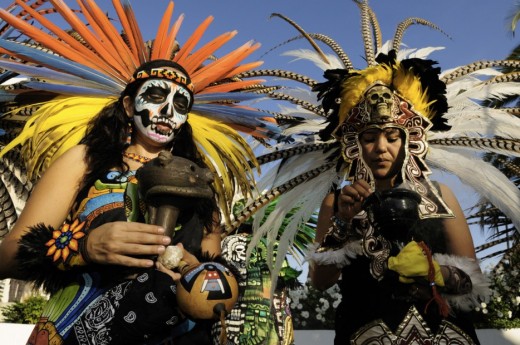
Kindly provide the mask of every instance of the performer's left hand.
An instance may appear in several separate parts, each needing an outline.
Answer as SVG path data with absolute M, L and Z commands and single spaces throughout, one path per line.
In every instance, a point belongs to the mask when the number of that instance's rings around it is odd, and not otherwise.
M 430 265 L 427 257 L 417 242 L 411 241 L 395 256 L 390 257 L 388 260 L 388 269 L 397 272 L 399 275 L 399 281 L 403 283 L 412 283 L 416 281 L 416 278 L 424 279 L 428 279 Z M 439 264 L 434 260 L 432 258 L 432 262 L 435 272 L 435 284 L 439 286 L 444 286 L 444 281 Z

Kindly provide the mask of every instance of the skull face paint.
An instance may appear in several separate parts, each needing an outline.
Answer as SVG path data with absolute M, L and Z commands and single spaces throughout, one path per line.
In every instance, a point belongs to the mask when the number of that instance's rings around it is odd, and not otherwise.
M 161 79 L 149 79 L 144 82 L 138 90 L 135 98 L 134 111 L 134 122 L 137 129 L 145 136 L 155 142 L 160 144 L 164 144 L 173 140 L 175 135 L 186 121 L 192 102 L 192 97 L 189 91 L 184 87 L 169 80 Z

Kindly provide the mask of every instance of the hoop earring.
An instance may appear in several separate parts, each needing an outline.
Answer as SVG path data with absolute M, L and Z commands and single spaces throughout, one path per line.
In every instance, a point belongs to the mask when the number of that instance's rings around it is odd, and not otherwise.
M 133 129 L 132 122 L 130 119 L 127 123 L 127 133 L 126 142 L 126 146 L 129 146 L 131 144 Z

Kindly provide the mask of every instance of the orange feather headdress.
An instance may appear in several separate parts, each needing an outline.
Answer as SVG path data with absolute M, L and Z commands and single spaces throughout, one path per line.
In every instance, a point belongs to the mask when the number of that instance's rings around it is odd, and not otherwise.
M 261 66 L 261 61 L 242 63 L 259 47 L 258 43 L 248 42 L 217 59 L 213 54 L 236 35 L 236 31 L 221 34 L 201 47 L 196 48 L 214 17 L 207 17 L 182 45 L 176 40 L 183 19 L 182 15 L 172 23 L 174 3 L 170 1 L 159 24 L 155 38 L 150 41 L 144 41 L 132 8 L 127 0 L 114 0 L 113 4 L 118 20 L 111 20 L 94 0 L 79 0 L 77 9 L 73 10 L 62 0 L 50 1 L 16 1 L 5 9 L 0 9 L 0 67 L 4 72 L 1 76 L 4 83 L 0 90 L 0 126 L 8 133 L 3 138 L 1 156 L 20 150 L 30 179 L 36 178 L 62 153 L 79 142 L 85 133 L 87 123 L 105 106 L 116 101 L 131 81 L 134 71 L 145 62 L 162 59 L 172 61 L 182 66 L 191 78 L 194 103 L 188 121 L 193 129 L 194 140 L 201 155 L 217 178 L 214 186 L 219 198 L 220 205 L 227 216 L 236 188 L 247 195 L 252 187 L 253 172 L 251 167 L 258 166 L 252 150 L 237 130 L 259 138 L 276 138 L 278 131 L 270 114 L 242 103 L 261 97 L 249 91 L 260 86 L 262 79 L 245 80 L 234 77 L 239 73 Z M 47 18 L 48 13 L 58 14 L 60 22 L 65 22 L 68 28 L 64 29 Z

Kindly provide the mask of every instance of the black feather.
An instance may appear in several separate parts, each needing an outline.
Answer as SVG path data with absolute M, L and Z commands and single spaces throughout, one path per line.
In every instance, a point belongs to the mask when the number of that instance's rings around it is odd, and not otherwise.
M 23 235 L 19 242 L 19 248 L 16 257 L 19 264 L 18 269 L 22 278 L 34 283 L 35 287 L 42 287 L 47 293 L 53 293 L 67 285 L 71 280 L 71 276 L 75 276 L 69 271 L 62 271 L 54 264 L 51 257 L 46 255 L 48 248 L 45 244 L 52 239 L 53 227 L 43 224 L 39 224 L 31 228 L 27 233 Z

